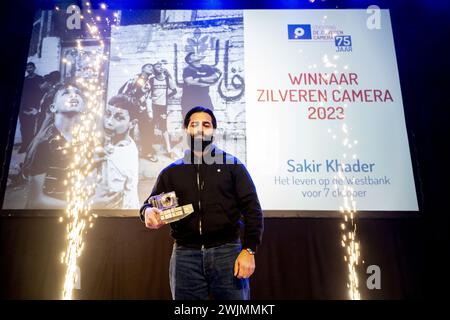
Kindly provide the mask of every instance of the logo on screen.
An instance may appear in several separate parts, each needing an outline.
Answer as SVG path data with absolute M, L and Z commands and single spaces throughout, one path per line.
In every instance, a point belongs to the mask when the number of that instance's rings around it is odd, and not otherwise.
M 339 52 L 351 52 L 352 50 L 352 40 L 350 35 L 338 35 L 336 36 L 335 37 L 335 41 L 336 51 Z
M 292 25 L 294 24 L 289 24 L 288 27 L 288 39 L 293 40 L 303 40 L 312 39 L 311 26 L 310 24 L 298 24 Z

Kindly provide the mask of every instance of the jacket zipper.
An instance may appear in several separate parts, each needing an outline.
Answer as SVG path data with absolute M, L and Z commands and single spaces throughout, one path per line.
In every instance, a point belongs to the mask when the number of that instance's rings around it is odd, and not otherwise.
M 199 204 L 199 232 L 201 236 L 202 234 L 202 226 L 201 213 L 201 209 L 200 192 L 201 188 L 200 187 L 199 167 L 200 166 L 198 163 L 197 170 L 197 184 L 199 195 L 198 206 Z

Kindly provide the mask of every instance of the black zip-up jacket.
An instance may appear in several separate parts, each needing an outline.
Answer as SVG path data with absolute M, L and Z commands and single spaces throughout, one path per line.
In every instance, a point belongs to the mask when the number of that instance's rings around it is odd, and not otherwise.
M 199 161 L 193 161 L 192 153 L 186 152 L 185 157 L 173 163 L 161 171 L 149 197 L 166 192 L 175 191 L 180 206 L 190 204 L 194 206 L 194 212 L 185 218 L 170 224 L 172 230 L 171 234 L 178 244 L 191 248 L 212 247 L 236 240 L 240 237 L 240 227 L 243 216 L 244 232 L 242 243 L 243 248 L 249 248 L 256 252 L 258 246 L 261 242 L 263 230 L 263 217 L 262 212 L 254 184 L 244 165 L 235 157 L 215 147 L 211 153 L 216 161 L 198 164 Z M 144 213 L 146 208 L 151 206 L 147 198 L 140 210 L 140 220 L 145 222 Z

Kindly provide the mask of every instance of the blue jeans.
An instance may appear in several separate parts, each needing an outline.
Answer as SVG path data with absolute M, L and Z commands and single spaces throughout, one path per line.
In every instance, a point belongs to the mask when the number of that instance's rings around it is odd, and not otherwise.
M 239 279 L 234 276 L 234 264 L 241 250 L 241 243 L 228 243 L 217 247 L 200 249 L 193 249 L 174 244 L 170 264 L 170 285 L 173 299 L 178 300 L 205 300 L 212 296 L 215 300 L 249 300 L 250 294 L 249 279 Z

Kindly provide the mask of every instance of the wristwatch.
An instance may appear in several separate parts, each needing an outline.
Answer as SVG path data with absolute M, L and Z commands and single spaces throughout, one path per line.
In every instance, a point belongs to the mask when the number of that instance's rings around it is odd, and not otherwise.
M 245 248 L 245 249 L 249 254 L 254 255 L 255 255 L 256 252 L 249 248 Z

